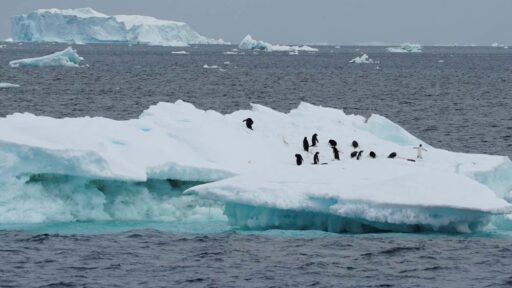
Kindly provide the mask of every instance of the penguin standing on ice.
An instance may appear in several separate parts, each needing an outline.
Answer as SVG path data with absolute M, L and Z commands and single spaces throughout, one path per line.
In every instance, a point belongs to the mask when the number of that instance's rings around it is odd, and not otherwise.
M 351 151 L 350 157 L 352 158 L 356 158 L 358 154 L 358 151 L 353 151 L 352 153 Z
M 391 152 L 393 153 L 390 153 L 388 157 L 389 159 L 393 159 L 397 157 L 397 153 L 395 152 Z
M 418 144 L 420 145 L 418 147 L 414 147 L 413 149 L 417 149 L 417 159 L 423 159 L 422 157 L 423 151 L 428 151 L 427 149 L 423 148 L 422 144 Z
M 331 147 L 336 147 L 337 146 L 337 142 L 335 140 L 331 139 L 327 142 L 329 143 Z
M 370 151 L 369 156 L 370 158 L 375 159 L 376 157 L 376 153 L 374 151 Z
M 306 137 L 304 137 L 303 142 L 303 147 L 304 151 L 309 152 L 309 145 L 308 138 Z
M 335 161 L 336 160 L 340 160 L 339 154 L 339 150 L 334 146 L 332 147 L 331 147 L 333 151 Z
M 252 126 L 254 123 L 254 121 L 250 118 L 248 118 L 242 121 L 245 122 L 247 128 L 251 130 L 253 130 Z
M 296 162 L 296 163 L 298 166 L 302 165 L 303 161 L 303 156 L 302 158 L 301 154 L 295 154 Z
M 353 141 L 352 142 L 352 147 L 355 149 L 357 149 L 359 146 L 358 142 L 355 140 Z
M 316 152 L 314 155 L 313 161 L 314 159 L 313 164 L 315 165 L 319 164 L 319 152 Z
M 316 147 L 316 144 L 319 143 L 318 137 L 316 136 L 318 136 L 316 132 L 315 134 L 312 135 L 312 143 L 311 147 Z
M 363 150 L 362 150 L 358 152 L 357 157 L 357 158 L 355 159 L 360 160 L 361 157 L 363 153 Z

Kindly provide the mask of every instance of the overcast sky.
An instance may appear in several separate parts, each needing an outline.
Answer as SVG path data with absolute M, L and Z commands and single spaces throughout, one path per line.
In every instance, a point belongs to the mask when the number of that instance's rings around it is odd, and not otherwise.
M 153 16 L 159 18 L 186 22 L 202 35 L 237 43 L 249 32 L 255 38 L 274 43 L 293 44 L 326 42 L 332 44 L 394 43 L 413 42 L 424 44 L 474 44 L 489 45 L 494 42 L 505 44 L 512 44 L 512 0 L 342 0 L 165 0 L 0 0 L 0 39 L 10 38 L 10 17 L 17 14 L 26 13 L 39 8 L 67 8 L 90 7 L 107 14 L 135 14 Z

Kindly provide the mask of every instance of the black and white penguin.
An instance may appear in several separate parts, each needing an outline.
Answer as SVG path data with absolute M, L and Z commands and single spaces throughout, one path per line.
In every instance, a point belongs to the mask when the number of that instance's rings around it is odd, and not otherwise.
M 335 161 L 336 160 L 340 160 L 339 154 L 339 150 L 334 146 L 332 147 L 331 147 L 333 151 Z
M 389 154 L 388 158 L 393 159 L 397 157 L 397 153 L 395 152 L 393 152 Z
M 374 151 L 370 151 L 369 156 L 371 158 L 375 159 L 376 157 L 376 153 Z
M 252 126 L 254 123 L 254 121 L 250 118 L 248 118 L 242 121 L 245 122 L 247 128 L 253 130 Z
M 309 152 L 309 143 L 307 137 L 304 137 L 303 142 L 303 147 L 304 151 Z
M 303 156 L 302 158 L 301 154 L 295 154 L 296 162 L 296 163 L 298 166 L 302 165 L 303 161 Z
M 355 159 L 360 160 L 361 157 L 363 153 L 363 150 L 362 150 L 358 152 L 357 157 L 357 158 Z
M 313 164 L 317 165 L 318 163 L 319 165 L 319 152 L 316 152 L 314 155 L 313 161 L 314 160 Z
M 316 144 L 319 143 L 318 136 L 316 133 L 312 135 L 312 145 L 310 146 L 315 147 L 316 147 Z
M 352 147 L 355 149 L 357 149 L 359 146 L 358 142 L 355 140 L 353 141 L 352 142 Z
M 353 158 L 357 157 L 358 153 L 358 151 L 353 151 L 352 153 L 351 151 L 350 157 Z
M 331 139 L 328 141 L 331 147 L 336 147 L 337 146 L 337 142 L 335 140 Z

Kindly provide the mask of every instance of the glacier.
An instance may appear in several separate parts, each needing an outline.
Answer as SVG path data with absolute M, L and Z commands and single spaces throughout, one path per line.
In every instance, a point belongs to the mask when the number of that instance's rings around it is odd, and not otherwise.
M 296 46 L 278 45 L 274 45 L 266 42 L 253 39 L 251 35 L 246 35 L 239 45 L 239 49 L 252 50 L 260 50 L 270 52 L 275 51 L 286 52 L 290 52 L 297 53 L 298 51 L 311 52 L 317 52 L 318 50 L 317 48 L 313 48 L 305 45 L 303 46 Z
M 422 46 L 419 44 L 404 43 L 400 45 L 402 46 L 396 47 L 389 47 L 385 49 L 389 52 L 396 53 L 408 53 L 412 52 L 413 53 L 417 53 L 422 52 Z
M 131 15 L 117 15 L 111 16 L 98 12 L 91 8 L 80 8 L 76 9 L 40 9 L 27 14 L 17 15 L 11 18 L 11 31 L 14 41 L 21 42 L 39 42 L 84 43 L 134 43 L 163 46 L 187 46 L 191 44 L 228 44 L 221 39 L 217 40 L 204 37 L 196 32 L 187 23 L 166 20 L 162 20 L 147 16 Z
M 341 110 L 303 103 L 286 114 L 261 105 L 252 104 L 252 109 L 225 114 L 210 110 L 202 110 L 187 102 L 178 101 L 174 103 L 159 103 L 148 108 L 136 119 L 119 121 L 100 117 L 90 117 L 58 119 L 26 113 L 17 113 L 0 118 L 0 224 L 101 220 L 147 220 L 170 221 L 189 219 L 220 219 L 243 229 L 312 229 L 336 232 L 365 232 L 386 231 L 415 232 L 419 231 L 468 232 L 479 231 L 492 224 L 506 226 L 511 224 L 512 204 L 512 163 L 508 157 L 450 152 L 430 146 L 385 117 L 374 114 L 368 118 L 346 114 Z M 326 165 L 311 165 L 313 154 L 302 151 L 302 139 L 318 132 L 320 143 L 311 150 L 320 152 L 320 161 Z M 336 139 L 342 154 L 340 162 L 334 160 L 327 139 Z M 352 140 L 357 140 L 364 154 L 360 161 L 350 158 Z M 415 159 L 416 152 L 413 148 L 422 142 L 428 150 L 422 159 Z M 252 130 L 247 129 L 241 121 L 249 117 L 255 120 Z M 303 154 L 305 162 L 301 167 L 295 164 L 295 153 Z M 373 150 L 378 156 L 374 160 L 366 155 Z M 393 160 L 386 157 L 392 151 L 399 156 Z
M 79 67 L 80 62 L 85 59 L 78 55 L 77 51 L 71 47 L 68 47 L 62 51 L 57 52 L 47 55 L 39 57 L 22 59 L 18 60 L 14 60 L 9 62 L 9 66 L 14 67 L 43 67 L 54 66 L 75 67 Z
M 374 62 L 374 60 L 370 58 L 369 57 L 367 54 L 363 54 L 363 55 L 356 57 L 349 61 L 349 63 L 362 64 L 373 64 Z

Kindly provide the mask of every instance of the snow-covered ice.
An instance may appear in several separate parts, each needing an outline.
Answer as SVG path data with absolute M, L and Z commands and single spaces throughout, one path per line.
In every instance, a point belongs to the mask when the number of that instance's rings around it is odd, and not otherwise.
M 369 57 L 367 54 L 364 54 L 358 57 L 356 57 L 348 62 L 351 62 L 349 63 L 362 64 L 373 64 L 374 62 L 374 60 L 370 58 Z
M 317 48 L 313 48 L 305 45 L 303 46 L 296 46 L 278 45 L 274 45 L 263 41 L 252 39 L 251 35 L 247 35 L 241 42 L 239 45 L 239 49 L 254 50 L 261 50 L 271 52 L 271 51 L 292 52 L 297 53 L 297 51 L 313 52 L 317 52 L 318 50 Z
M 183 55 L 187 55 L 190 53 L 186 51 L 173 51 L 170 53 L 174 54 Z
M 212 110 L 201 110 L 184 101 L 175 103 L 160 103 L 144 111 L 138 119 L 120 121 L 98 117 L 56 119 L 27 113 L 16 113 L 0 119 L 0 201 L 4 204 L 0 216 L 0 223 L 9 222 L 67 221 L 71 219 L 172 219 L 206 210 L 198 202 L 216 203 L 217 210 L 223 209 L 231 224 L 254 229 L 282 228 L 361 232 L 378 230 L 395 231 L 414 231 L 423 230 L 467 232 L 481 230 L 494 215 L 512 213 L 512 205 L 507 202 L 512 200 L 512 163 L 507 157 L 449 152 L 428 145 L 388 119 L 375 114 L 368 118 L 346 114 L 341 110 L 302 103 L 287 114 L 259 105 L 252 105 L 252 110 L 243 110 L 224 115 Z M 320 143 L 311 150 L 320 152 L 320 161 L 328 165 L 311 165 L 313 155 L 302 151 L 302 139 L 318 132 Z M 170 187 L 187 191 L 184 196 L 162 201 L 153 192 L 163 196 Z M 361 160 L 350 159 L 351 141 L 356 139 L 365 152 Z M 340 161 L 334 161 L 327 139 L 335 139 L 342 153 Z M 414 149 L 420 142 L 428 149 L 423 159 L 411 163 L 417 153 Z M 109 202 L 109 191 L 131 191 Z M 248 117 L 254 119 L 253 131 L 246 128 L 241 121 Z M 302 154 L 306 162 L 301 166 L 295 166 L 295 153 Z M 391 152 L 398 152 L 396 160 L 385 157 Z M 366 155 L 373 150 L 378 156 L 374 160 Z M 193 211 L 182 208 L 190 206 L 193 201 Z M 68 193 L 57 201 L 55 196 Z
M 389 52 L 398 53 L 407 53 L 411 52 L 415 53 L 422 52 L 422 46 L 419 44 L 404 43 L 399 47 L 389 47 L 385 49 Z
M 0 82 L 0 88 L 13 88 L 20 87 L 20 85 L 16 84 L 14 84 L 6 82 Z
M 111 16 L 96 11 L 91 8 L 81 8 L 77 9 L 41 9 L 25 14 L 14 16 L 11 20 L 12 35 L 15 41 L 26 42 L 53 42 L 76 43 L 100 43 L 104 42 L 127 43 L 138 43 L 151 45 L 172 46 L 186 46 L 190 44 L 228 44 L 221 39 L 217 40 L 204 37 L 197 33 L 187 23 L 166 20 L 162 20 L 147 16 L 131 15 L 117 15 Z
M 23 59 L 10 61 L 9 64 L 12 67 L 37 67 L 56 66 L 75 67 L 79 67 L 79 63 L 84 59 L 78 55 L 77 51 L 72 48 L 73 47 L 68 47 L 62 51 L 56 52 L 52 54 L 40 57 Z

